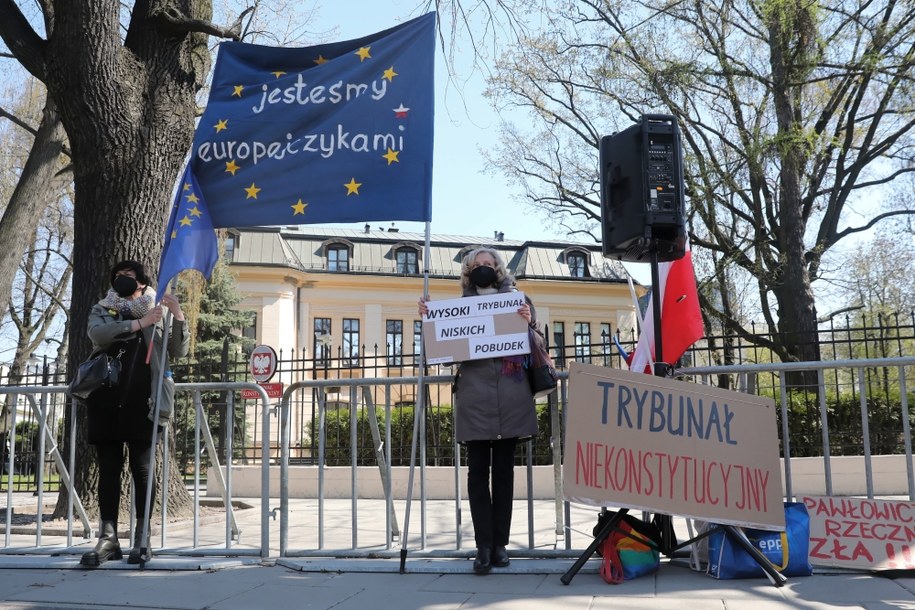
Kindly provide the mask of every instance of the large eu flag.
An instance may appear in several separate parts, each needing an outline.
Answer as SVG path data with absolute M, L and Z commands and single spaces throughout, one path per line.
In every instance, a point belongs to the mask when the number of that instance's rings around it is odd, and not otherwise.
M 435 13 L 429 13 L 394 28 L 356 40 L 301 48 L 278 48 L 232 42 L 223 43 L 219 51 L 208 104 L 196 130 L 190 163 L 208 206 L 214 227 L 232 227 L 393 220 L 430 221 L 433 142 L 433 86 Z
M 169 281 L 184 269 L 198 269 L 208 280 L 218 259 L 218 252 L 216 236 L 206 202 L 202 195 L 197 181 L 188 165 L 178 187 L 166 231 L 165 241 L 157 277 L 161 295 L 164 293 Z

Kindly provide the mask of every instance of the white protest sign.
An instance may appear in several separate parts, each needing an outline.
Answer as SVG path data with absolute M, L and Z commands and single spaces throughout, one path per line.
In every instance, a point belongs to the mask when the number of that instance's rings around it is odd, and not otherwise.
M 806 506 L 810 520 L 809 560 L 813 565 L 872 570 L 915 570 L 915 503 L 908 501 L 895 501 L 849 497 L 801 496 L 797 499 Z
M 423 318 L 423 336 L 426 360 L 430 364 L 453 362 L 530 353 L 527 322 L 517 311 L 525 302 L 524 295 L 521 291 L 427 302 L 428 312 Z
M 572 362 L 570 368 L 563 466 L 563 487 L 566 500 L 599 506 L 613 505 L 696 518 L 712 522 L 782 531 L 785 526 L 775 407 L 774 400 L 650 375 Z

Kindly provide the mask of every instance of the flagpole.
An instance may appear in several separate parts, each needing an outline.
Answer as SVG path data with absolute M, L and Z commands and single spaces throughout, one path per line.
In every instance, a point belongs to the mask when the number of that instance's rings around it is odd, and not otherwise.
M 425 383 L 425 356 L 424 341 L 420 341 L 418 382 L 414 412 L 413 434 L 412 438 L 404 524 L 402 534 L 402 547 L 400 555 L 400 574 L 404 573 L 407 554 L 408 535 L 410 520 L 413 491 L 418 431 L 424 431 Z M 429 263 L 431 255 L 431 221 L 425 221 L 425 237 L 423 261 L 423 299 L 429 299 Z
M 153 413 L 153 428 L 146 489 L 144 517 L 139 539 L 141 553 L 140 566 L 143 567 L 150 551 L 151 545 L 148 539 L 151 516 L 151 502 L 152 490 L 156 476 L 155 471 L 156 457 L 158 438 L 160 403 L 164 381 L 168 351 L 169 336 L 172 316 L 167 307 L 163 317 L 163 337 L 159 365 L 159 373 L 156 383 L 156 389 Z M 177 281 L 175 277 L 166 288 L 166 295 L 176 287 Z M 155 343 L 155 325 L 153 327 L 151 346 Z M 143 553 L 143 545 L 147 545 L 146 553 Z M 165 449 L 162 456 L 167 460 Z M 165 500 L 165 493 L 163 489 L 163 503 Z M 161 303 L 161 296 L 158 301 Z
M 656 247 L 651 247 L 650 259 L 652 283 L 652 311 L 654 334 L 654 365 L 653 370 L 655 376 L 666 377 L 671 366 L 663 360 L 663 355 L 662 337 L 661 326 L 661 303 L 662 299 L 659 268 L 658 251 Z

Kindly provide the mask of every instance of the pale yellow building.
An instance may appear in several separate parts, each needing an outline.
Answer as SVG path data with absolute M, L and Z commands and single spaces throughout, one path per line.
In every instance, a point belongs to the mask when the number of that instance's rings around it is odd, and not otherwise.
M 534 301 L 539 321 L 547 332 L 550 344 L 569 346 L 556 356 L 560 367 L 564 360 L 598 358 L 612 343 L 607 338 L 618 331 L 628 338 L 636 321 L 625 268 L 617 261 L 603 258 L 599 245 L 565 241 L 528 241 L 508 240 L 498 233 L 492 237 L 432 235 L 429 261 L 424 261 L 424 234 L 375 229 L 366 225 L 365 230 L 319 228 L 304 226 L 231 231 L 226 252 L 243 298 L 242 308 L 256 312 L 255 326 L 246 332 L 259 344 L 270 345 L 287 359 L 292 353 L 306 361 L 331 362 L 330 368 L 345 376 L 411 375 L 413 363 L 419 340 L 417 302 L 423 290 L 423 270 L 428 268 L 430 297 L 436 300 L 460 296 L 458 278 L 463 254 L 481 244 L 501 251 L 520 289 Z M 284 382 L 311 377 L 306 371 Z

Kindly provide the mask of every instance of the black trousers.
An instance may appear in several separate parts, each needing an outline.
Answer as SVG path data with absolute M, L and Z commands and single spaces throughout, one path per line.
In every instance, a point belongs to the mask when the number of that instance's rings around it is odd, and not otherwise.
M 468 478 L 468 494 L 476 547 L 508 545 L 511 525 L 514 475 L 513 477 L 514 456 L 517 438 L 480 441 L 469 441 L 465 443 L 467 456 Z
M 125 442 L 105 442 L 96 444 L 99 470 L 98 495 L 100 517 L 102 521 L 112 521 L 117 523 L 119 510 L 121 486 L 121 472 L 123 468 Z M 150 460 L 152 447 L 151 440 L 126 442 L 129 458 L 129 466 L 134 486 L 134 498 L 135 514 L 139 524 L 145 515 L 146 492 L 150 470 Z M 151 507 L 155 502 L 155 484 L 152 489 Z

